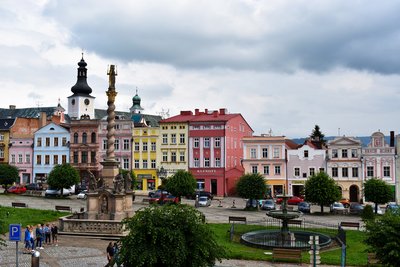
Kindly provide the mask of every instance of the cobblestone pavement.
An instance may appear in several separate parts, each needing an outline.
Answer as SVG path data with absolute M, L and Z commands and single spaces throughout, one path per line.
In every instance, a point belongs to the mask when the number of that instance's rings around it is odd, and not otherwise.
M 88 266 L 92 267 L 103 266 L 106 264 L 106 250 L 109 240 L 97 239 L 82 237 L 72 237 L 63 235 L 59 237 L 59 246 L 44 246 L 44 250 L 39 250 L 41 254 L 40 261 L 40 267 L 73 267 Z M 199 208 L 205 215 L 208 222 L 228 222 L 228 216 L 246 216 L 248 222 L 262 222 L 266 220 L 266 216 L 265 211 L 251 212 L 244 211 L 245 201 L 239 198 L 226 198 L 222 199 L 214 199 L 211 206 Z M 56 205 L 66 205 L 71 207 L 74 212 L 86 207 L 86 202 L 73 196 L 69 199 L 57 199 L 38 197 L 23 196 L 11 194 L 6 195 L 0 194 L 0 205 L 5 206 L 11 206 L 11 202 L 23 202 L 28 204 L 30 208 L 49 209 L 54 209 Z M 221 267 L 247 267 L 270 266 L 278 266 L 282 267 L 303 266 L 296 264 L 280 264 L 261 261 L 224 260 L 215 265 Z M 302 215 L 305 219 L 333 225 L 337 225 L 341 221 L 360 221 L 360 217 L 345 215 L 333 215 L 319 216 L 311 214 L 312 215 Z M 15 242 L 7 242 L 8 246 L 4 249 L 0 251 L 0 267 L 15 266 L 16 260 L 16 246 Z M 31 266 L 31 254 L 22 254 L 23 246 L 23 242 L 19 242 L 19 266 Z M 142 199 L 146 197 L 145 193 L 144 195 L 137 195 L 133 206 L 135 211 L 149 205 L 143 203 Z M 183 203 L 195 206 L 193 200 L 183 199 Z M 320 211 L 319 207 L 313 207 L 313 211 Z

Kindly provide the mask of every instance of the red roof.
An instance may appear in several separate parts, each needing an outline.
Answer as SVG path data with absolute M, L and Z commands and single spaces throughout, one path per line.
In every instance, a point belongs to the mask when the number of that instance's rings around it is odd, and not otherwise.
M 201 112 L 197 109 L 196 109 L 194 115 L 192 111 L 181 111 L 180 114 L 160 121 L 160 123 L 187 122 L 197 122 L 220 121 L 225 122 L 237 116 L 242 116 L 239 113 L 229 114 L 226 113 L 226 109 L 222 109 L 213 111 L 208 111 L 208 109 L 207 109 L 203 112 Z

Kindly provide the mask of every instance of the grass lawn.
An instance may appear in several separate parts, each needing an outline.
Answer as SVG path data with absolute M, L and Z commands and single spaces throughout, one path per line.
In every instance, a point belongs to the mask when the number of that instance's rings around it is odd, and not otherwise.
M 23 228 L 27 225 L 36 225 L 40 223 L 43 223 L 57 221 L 59 217 L 65 216 L 70 213 L 66 212 L 62 212 L 49 210 L 43 210 L 27 208 L 22 208 L 4 207 L 0 206 L 0 220 L 3 224 L 0 228 L 0 234 L 4 234 L 4 233 L 8 232 L 8 224 L 21 224 Z
M 235 224 L 235 234 L 234 239 L 231 243 L 228 231 L 230 228 L 230 224 L 209 224 L 216 235 L 217 242 L 227 248 L 229 257 L 233 259 L 260 260 L 272 261 L 272 256 L 264 253 L 269 250 L 264 249 L 254 248 L 240 244 L 240 236 L 246 232 L 266 229 L 262 226 L 239 224 Z M 365 252 L 366 246 L 363 241 L 365 235 L 363 232 L 354 230 L 346 230 L 347 250 L 346 265 L 362 266 L 367 264 L 367 252 Z M 321 261 L 322 264 L 333 265 L 340 265 L 341 261 L 341 248 L 338 246 L 333 246 L 326 250 L 320 251 Z M 308 263 L 310 262 L 308 250 L 303 251 L 303 263 Z M 306 229 L 309 231 L 316 230 L 314 231 L 324 232 L 320 229 Z

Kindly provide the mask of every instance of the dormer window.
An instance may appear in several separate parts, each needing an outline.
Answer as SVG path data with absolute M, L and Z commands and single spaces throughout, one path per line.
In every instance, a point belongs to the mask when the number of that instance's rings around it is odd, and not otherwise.
M 308 150 L 304 150 L 304 158 L 308 158 L 309 154 L 309 151 Z

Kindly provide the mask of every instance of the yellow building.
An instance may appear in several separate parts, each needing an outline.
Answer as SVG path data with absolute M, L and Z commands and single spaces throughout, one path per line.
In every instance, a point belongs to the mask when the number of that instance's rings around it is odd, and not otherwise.
M 9 163 L 9 154 L 10 134 L 10 127 L 14 126 L 15 119 L 0 119 L 0 164 L 3 163 Z

